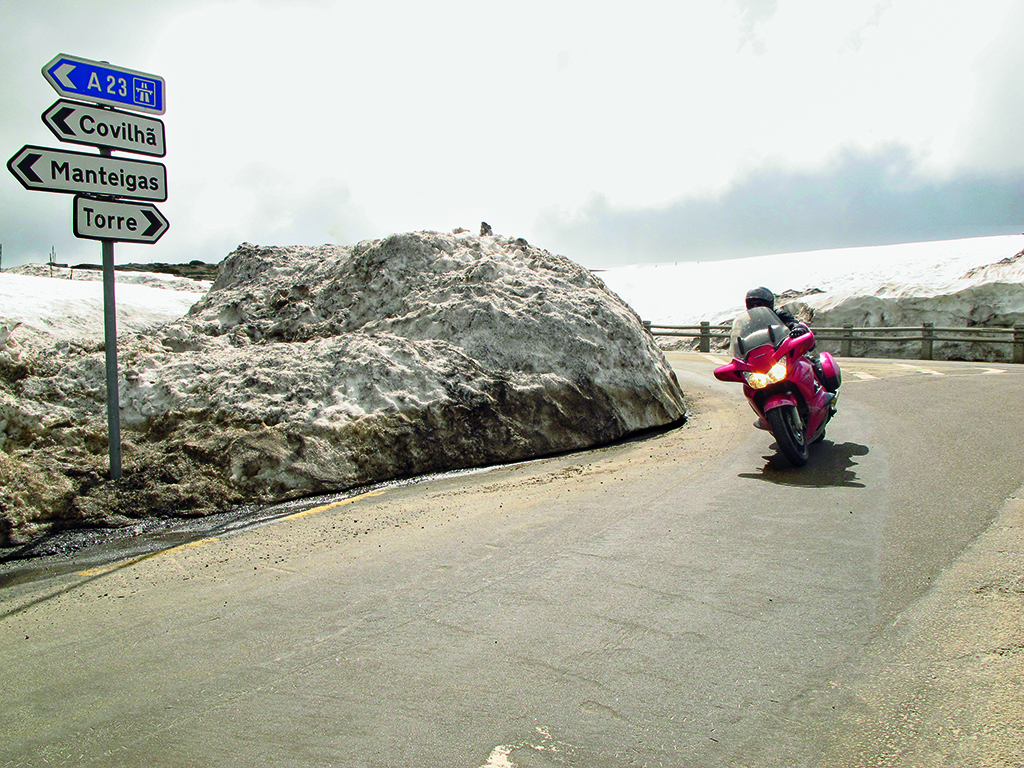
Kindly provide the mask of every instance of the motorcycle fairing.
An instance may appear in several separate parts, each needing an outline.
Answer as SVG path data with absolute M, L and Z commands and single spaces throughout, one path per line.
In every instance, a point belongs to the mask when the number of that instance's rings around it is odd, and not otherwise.
M 830 353 L 826 352 L 822 352 L 819 356 L 821 363 L 822 371 L 824 378 L 823 383 L 828 391 L 833 392 L 837 391 L 841 383 L 841 373 L 839 365 Z
M 766 307 L 755 307 L 738 316 L 734 321 L 730 336 L 730 352 L 733 358 L 746 360 L 754 349 L 767 345 L 776 350 L 790 335 L 789 330 L 774 312 Z
M 766 412 L 784 405 L 796 406 L 807 428 L 808 439 L 812 441 L 820 434 L 830 415 L 827 406 L 832 396 L 819 383 L 810 363 L 804 355 L 814 346 L 814 335 L 810 332 L 794 337 L 773 311 L 763 307 L 756 307 L 740 315 L 733 324 L 730 348 L 734 358 L 730 363 L 715 369 L 716 379 L 743 383 L 745 396 L 757 415 L 763 418 Z M 787 359 L 787 378 L 783 381 L 758 390 L 750 388 L 743 372 L 765 373 L 780 359 Z M 826 361 L 838 371 L 829 355 Z

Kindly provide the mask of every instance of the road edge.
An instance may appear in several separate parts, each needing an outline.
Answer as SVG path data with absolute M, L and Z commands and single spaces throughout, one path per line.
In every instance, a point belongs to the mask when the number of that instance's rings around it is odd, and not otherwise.
M 836 728 L 818 756 L 815 765 L 908 768 L 955 765 L 961 768 L 1018 765 L 1024 752 L 1024 492 L 1024 486 L 1008 499 L 994 520 L 935 581 L 931 589 L 873 641 L 866 658 L 853 673 L 835 682 L 829 700 L 842 700 Z

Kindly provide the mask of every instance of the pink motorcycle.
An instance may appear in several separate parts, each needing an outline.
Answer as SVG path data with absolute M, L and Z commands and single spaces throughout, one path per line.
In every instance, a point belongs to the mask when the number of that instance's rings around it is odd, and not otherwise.
M 765 307 L 754 307 L 737 318 L 733 325 L 730 344 L 732 362 L 714 370 L 718 380 L 743 383 L 745 395 L 759 418 L 754 426 L 771 431 L 783 456 L 795 467 L 807 464 L 810 445 L 824 439 L 826 426 L 834 414 L 841 378 L 839 366 L 828 352 L 820 352 L 820 366 L 817 372 L 806 354 L 815 344 L 813 333 L 808 329 L 801 335 L 794 335 L 772 310 Z

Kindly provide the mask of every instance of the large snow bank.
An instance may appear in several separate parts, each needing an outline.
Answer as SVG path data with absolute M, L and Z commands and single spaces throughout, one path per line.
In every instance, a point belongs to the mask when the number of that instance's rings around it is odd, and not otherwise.
M 742 307 L 744 294 L 751 287 L 765 285 L 777 293 L 795 297 L 779 303 L 802 315 L 814 328 L 846 325 L 883 327 L 918 326 L 928 321 L 939 327 L 1011 326 L 1024 322 L 1024 235 L 1017 235 L 773 255 L 723 261 L 630 266 L 606 270 L 601 277 L 646 320 L 665 325 L 690 325 L 706 320 L 714 324 L 731 322 Z M 936 356 L 968 357 L 972 359 L 1001 359 L 1010 355 L 1009 345 L 935 344 Z M 880 352 L 877 346 L 858 345 L 859 354 L 871 355 Z M 921 349 L 918 343 L 909 347 L 910 352 Z
M 672 371 L 635 314 L 597 278 L 569 260 L 506 237 L 412 233 L 350 246 L 272 248 L 243 244 L 226 259 L 212 288 L 185 316 L 157 329 L 119 339 L 125 479 L 105 482 L 106 440 L 102 355 L 97 343 L 27 340 L 19 355 L 0 352 L 0 510 L 7 544 L 38 535 L 53 525 L 117 524 L 139 516 L 203 514 L 242 502 L 271 502 L 404 476 L 515 460 L 606 443 L 641 429 L 673 423 L 684 417 L 683 397 Z

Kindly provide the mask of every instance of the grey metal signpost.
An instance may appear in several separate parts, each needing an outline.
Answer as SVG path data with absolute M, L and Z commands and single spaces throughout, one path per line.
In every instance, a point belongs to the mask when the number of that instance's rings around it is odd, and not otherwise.
M 170 227 L 165 217 L 149 202 L 167 200 L 166 169 L 162 164 L 112 156 L 114 150 L 159 157 L 165 154 L 164 124 L 160 120 L 135 114 L 141 112 L 156 115 L 165 113 L 166 84 L 161 77 L 61 53 L 42 68 L 43 76 L 60 95 L 92 103 L 86 104 L 60 99 L 42 114 L 43 123 L 61 141 L 98 147 L 99 155 L 26 145 L 7 162 L 8 169 L 26 189 L 74 194 L 73 229 L 77 237 L 102 241 L 102 250 L 107 406 L 110 478 L 116 480 L 122 478 L 118 378 L 114 259 L 114 241 L 154 244 Z M 123 113 L 114 106 L 133 111 Z
M 110 479 L 116 480 L 122 477 L 117 343 L 114 259 L 114 240 L 102 240 L 102 261 L 104 305 L 104 340 L 107 404 L 109 461 Z M 109 150 L 101 149 L 101 154 L 109 154 Z

